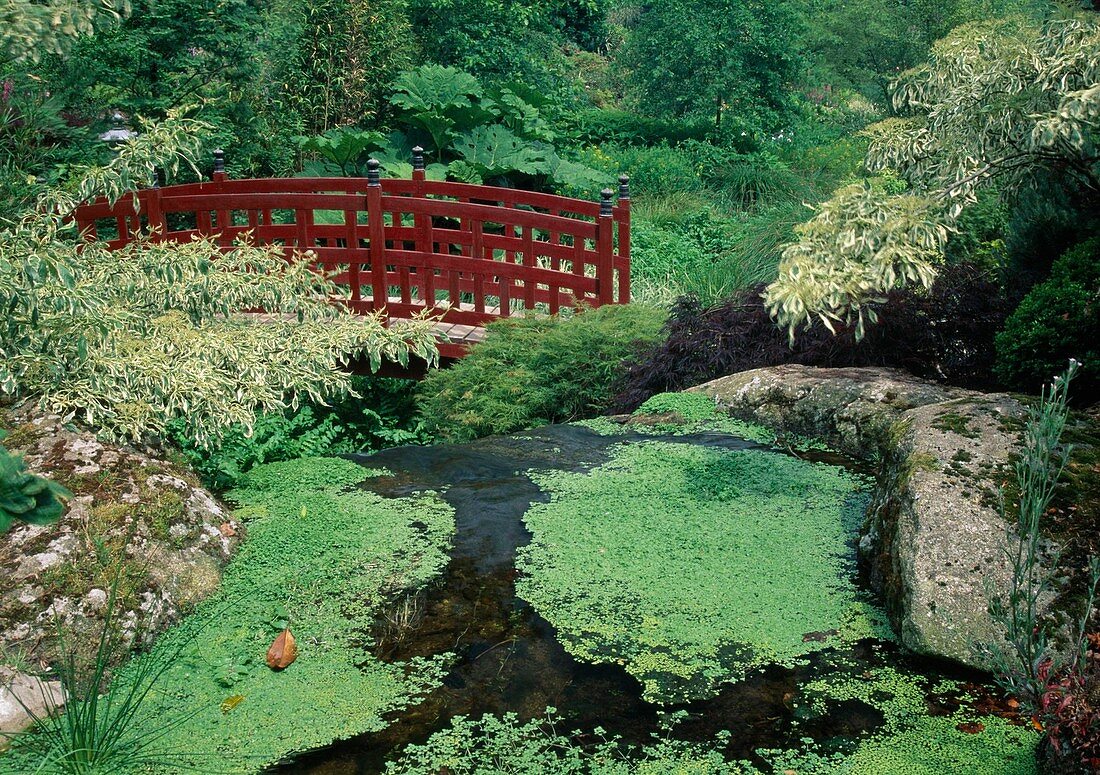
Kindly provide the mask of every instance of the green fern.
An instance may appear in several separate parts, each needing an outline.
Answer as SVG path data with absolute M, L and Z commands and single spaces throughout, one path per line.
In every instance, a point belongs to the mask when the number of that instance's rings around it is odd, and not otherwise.
M 414 394 L 415 383 L 404 380 L 370 377 L 355 377 L 352 382 L 356 393 L 328 403 L 304 403 L 297 409 L 258 415 L 250 434 L 244 426 L 233 426 L 214 447 L 204 448 L 189 434 L 183 421 L 169 426 L 169 436 L 206 484 L 216 489 L 228 488 L 234 485 L 242 475 L 257 465 L 299 458 L 350 454 L 399 445 L 428 443 L 431 438 L 421 420 L 415 416 Z

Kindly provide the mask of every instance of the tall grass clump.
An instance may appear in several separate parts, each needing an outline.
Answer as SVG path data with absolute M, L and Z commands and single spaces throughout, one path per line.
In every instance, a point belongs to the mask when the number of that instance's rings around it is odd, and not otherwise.
M 1039 404 L 1031 409 L 1025 427 L 1021 454 L 1015 465 L 1015 484 L 1018 489 L 1018 513 L 1010 522 L 1013 527 L 1006 552 L 1011 569 L 1008 590 L 1002 594 L 990 591 L 990 614 L 1004 632 L 1004 640 L 981 645 L 981 650 L 989 659 L 1000 682 L 1010 691 L 1035 708 L 1045 691 L 1048 677 L 1062 668 L 1073 670 L 1083 660 L 1086 643 L 1085 633 L 1100 584 L 1100 560 L 1091 557 L 1084 605 L 1065 657 L 1052 644 L 1056 623 L 1043 611 L 1057 593 L 1060 580 L 1057 570 L 1061 556 L 1060 550 L 1048 546 L 1042 534 L 1043 520 L 1073 448 L 1060 442 L 1068 417 L 1068 386 L 1081 365 L 1072 359 L 1067 369 L 1043 390 Z M 1000 511 L 1007 517 L 1008 508 L 1002 492 Z
M 171 664 L 172 653 L 157 658 L 137 658 L 116 673 L 113 668 L 126 654 L 117 611 L 121 564 L 110 587 L 102 626 L 92 652 L 82 649 L 65 625 L 58 624 L 61 658 L 54 669 L 64 697 L 63 708 L 55 699 L 55 695 L 44 681 L 40 683 L 43 710 L 36 710 L 12 693 L 34 724 L 30 729 L 14 737 L 11 750 L 0 759 L 0 773 L 33 773 L 37 775 L 107 775 L 144 769 L 155 772 L 190 770 L 180 752 L 166 751 L 160 744 L 163 737 L 190 717 L 187 711 L 151 723 L 144 703 Z

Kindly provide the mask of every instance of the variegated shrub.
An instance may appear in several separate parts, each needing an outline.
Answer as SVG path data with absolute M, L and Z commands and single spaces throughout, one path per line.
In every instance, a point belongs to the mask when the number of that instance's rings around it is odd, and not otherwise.
M 902 192 L 867 182 L 843 188 L 818 209 L 817 216 L 797 229 L 797 240 L 785 249 L 778 279 L 769 286 L 764 297 L 772 315 L 794 335 L 798 328 L 819 319 L 831 328 L 834 321 L 854 325 L 861 336 L 865 320 L 874 320 L 870 306 L 891 289 L 907 283 L 932 284 L 951 227 L 982 186 L 994 183 L 1004 195 L 1013 196 L 1033 183 L 1039 170 L 1054 170 L 1100 197 L 1100 16 L 1094 13 L 1060 14 L 1040 24 L 1023 18 L 999 19 L 961 26 L 934 46 L 929 62 L 903 74 L 894 85 L 893 101 L 898 116 L 871 126 L 868 170 L 902 178 L 908 188 Z

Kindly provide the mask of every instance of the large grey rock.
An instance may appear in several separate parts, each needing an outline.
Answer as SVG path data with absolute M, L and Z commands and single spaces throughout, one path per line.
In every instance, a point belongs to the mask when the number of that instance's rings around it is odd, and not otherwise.
M 124 652 L 126 646 L 147 642 L 219 586 L 221 570 L 237 545 L 240 528 L 186 468 L 156 452 L 106 443 L 90 432 L 26 406 L 16 410 L 0 408 L 0 425 L 11 432 L 2 443 L 11 450 L 22 453 L 29 469 L 67 486 L 75 495 L 58 523 L 40 526 L 18 523 L 0 537 L 0 666 L 11 665 L 32 673 L 51 665 L 59 656 L 58 625 L 67 630 L 67 642 L 94 648 L 103 625 L 116 567 L 122 569 L 111 625 L 117 629 Z
M 1026 407 L 1005 394 L 983 394 L 931 384 L 894 370 L 871 368 L 820 369 L 790 365 L 743 372 L 693 388 L 710 396 L 730 414 L 786 433 L 818 437 L 852 456 L 875 463 L 877 488 L 861 534 L 860 549 L 874 588 L 881 593 L 903 644 L 916 652 L 950 659 L 971 666 L 988 667 L 973 646 L 999 637 L 987 610 L 990 590 L 1004 589 L 1011 572 L 1005 556 L 1009 527 L 997 509 L 999 487 L 1010 475 L 1010 456 L 1017 447 Z
M 63 708 L 66 698 L 59 682 L 53 681 L 44 681 L 36 677 L 0 666 L 0 745 L 7 744 L 10 735 L 20 732 L 29 727 L 35 718 L 42 719 Z
M 943 402 L 973 394 L 961 389 L 945 387 L 919 379 L 898 370 L 881 368 L 844 368 L 822 369 L 797 365 L 783 365 L 747 371 L 718 379 L 691 389 L 712 396 L 730 414 L 771 428 L 781 433 L 809 436 L 822 439 L 838 450 L 856 458 L 866 458 L 878 451 L 903 413 L 915 407 Z

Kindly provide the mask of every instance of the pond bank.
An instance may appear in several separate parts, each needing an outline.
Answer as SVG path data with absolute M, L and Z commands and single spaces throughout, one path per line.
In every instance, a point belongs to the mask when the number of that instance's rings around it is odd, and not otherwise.
M 891 642 L 883 615 L 857 584 L 856 539 L 867 486 L 827 451 L 800 441 L 793 451 L 771 446 L 774 434 L 720 417 L 706 397 L 684 396 L 652 404 L 629 425 L 600 421 L 451 446 L 394 449 L 353 460 L 301 460 L 256 468 L 231 495 L 250 534 L 217 595 L 158 643 L 148 658 L 172 660 L 147 707 L 146 724 L 164 729 L 171 754 L 221 772 L 255 772 L 280 760 L 279 773 L 473 773 L 479 765 L 515 772 L 689 773 L 938 773 L 960 765 L 973 774 L 1031 775 L 1034 734 L 993 703 L 975 676 L 912 659 Z M 262 664 L 265 647 L 288 624 L 299 641 L 299 659 L 279 673 Z

